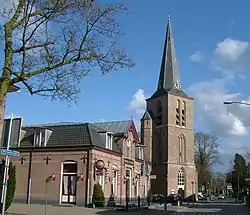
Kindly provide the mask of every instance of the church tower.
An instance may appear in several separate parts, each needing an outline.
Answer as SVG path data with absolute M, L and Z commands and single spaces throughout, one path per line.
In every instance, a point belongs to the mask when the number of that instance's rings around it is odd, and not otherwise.
M 146 100 L 146 111 L 141 120 L 142 130 L 142 142 L 146 145 L 145 150 L 148 148 L 152 149 L 152 155 L 150 154 L 152 165 L 152 170 L 151 174 L 156 175 L 156 179 L 152 181 L 152 192 L 165 194 L 178 193 L 186 197 L 190 196 L 196 192 L 197 176 L 194 161 L 194 129 L 193 98 L 189 97 L 182 89 L 180 79 L 173 38 L 170 18 L 169 17 L 167 28 L 165 41 L 160 72 L 157 89 L 155 93 L 151 97 Z

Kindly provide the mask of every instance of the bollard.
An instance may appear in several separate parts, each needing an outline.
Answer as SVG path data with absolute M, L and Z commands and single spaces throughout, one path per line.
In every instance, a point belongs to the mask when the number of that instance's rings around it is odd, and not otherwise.
M 177 202 L 177 206 L 179 209 L 180 205 L 180 202 L 178 200 Z
M 138 208 L 140 208 L 140 202 L 141 198 L 140 200 L 140 195 L 138 195 Z

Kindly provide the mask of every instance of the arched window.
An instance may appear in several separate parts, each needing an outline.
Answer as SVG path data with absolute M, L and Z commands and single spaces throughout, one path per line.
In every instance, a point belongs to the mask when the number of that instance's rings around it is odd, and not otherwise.
M 178 135 L 179 150 L 179 162 L 182 163 L 186 162 L 186 141 L 184 135 L 180 135 L 179 137 Z
M 162 123 L 162 102 L 159 100 L 157 103 L 157 110 L 156 119 L 156 123 L 157 125 L 161 125 Z
M 186 127 L 186 103 L 187 102 L 183 101 L 182 108 L 182 114 L 181 112 L 182 118 L 182 126 L 185 127 Z
M 181 115 L 180 111 L 180 107 L 181 109 L 180 104 L 180 100 L 177 100 L 176 109 L 176 125 L 180 126 L 180 113 Z
M 184 186 L 185 182 L 185 177 L 183 168 L 181 168 L 178 172 L 178 186 Z

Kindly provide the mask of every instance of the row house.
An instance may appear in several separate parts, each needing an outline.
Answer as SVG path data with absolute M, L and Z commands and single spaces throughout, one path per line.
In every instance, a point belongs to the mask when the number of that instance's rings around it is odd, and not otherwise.
M 144 151 L 145 146 L 141 143 L 135 126 L 132 120 L 123 121 L 92 123 L 60 123 L 37 125 L 26 126 L 21 129 L 26 132 L 18 148 L 11 148 L 20 151 L 20 157 L 11 157 L 11 161 L 16 167 L 17 188 L 14 198 L 16 202 L 38 203 L 59 204 L 73 204 L 86 206 L 92 202 L 93 187 L 97 182 L 103 187 L 104 194 L 107 199 L 111 196 L 116 199 L 125 198 L 127 192 L 129 198 L 140 196 L 146 196 L 150 188 L 150 177 L 151 165 L 150 160 Z

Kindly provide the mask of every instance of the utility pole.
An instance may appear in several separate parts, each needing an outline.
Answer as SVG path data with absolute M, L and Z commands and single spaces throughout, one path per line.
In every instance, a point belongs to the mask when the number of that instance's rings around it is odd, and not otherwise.
M 9 170 L 9 155 L 5 155 L 5 164 L 3 180 L 2 187 L 1 199 L 2 209 L 2 215 L 4 215 L 5 211 L 6 196 L 7 190 L 7 182 L 8 182 L 7 178 Z M 10 122 L 9 127 L 8 137 L 7 141 L 7 145 L 6 149 L 9 150 L 10 146 L 10 141 L 12 128 L 13 114 L 11 114 Z

